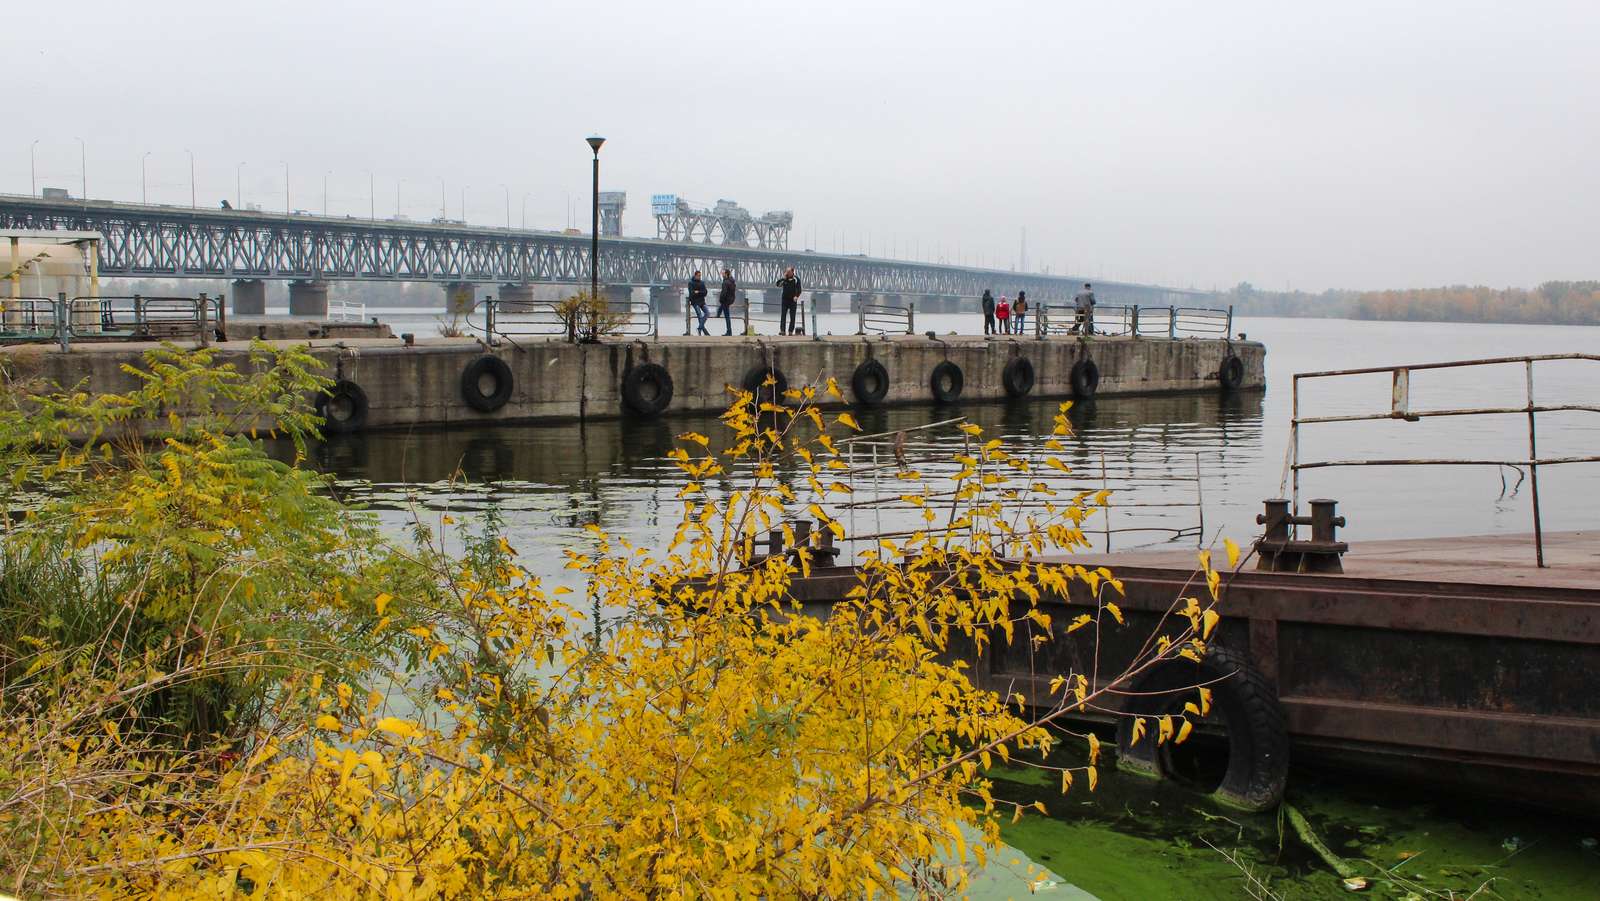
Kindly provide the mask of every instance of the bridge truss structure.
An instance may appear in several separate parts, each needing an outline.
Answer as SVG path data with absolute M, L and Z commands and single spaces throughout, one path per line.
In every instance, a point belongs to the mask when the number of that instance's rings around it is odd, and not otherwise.
M 589 279 L 590 237 L 553 232 L 229 210 L 194 209 L 109 202 L 0 196 L 0 228 L 93 231 L 102 234 L 97 272 L 103 277 L 373 281 L 522 284 L 545 283 L 585 284 Z M 730 267 L 743 287 L 770 288 L 788 266 L 795 266 L 807 291 L 900 295 L 907 299 L 977 297 L 986 289 L 998 294 L 1026 290 L 1034 302 L 1070 299 L 1084 279 L 854 256 L 687 243 L 654 239 L 601 237 L 599 279 L 602 285 L 636 287 L 682 286 L 696 269 L 710 276 Z M 1101 302 L 1186 305 L 1209 294 L 1130 283 L 1095 282 Z
M 772 211 L 756 217 L 732 200 L 718 200 L 715 206 L 709 209 L 693 207 L 692 203 L 675 195 L 652 195 L 652 210 L 657 223 L 657 237 L 663 240 L 745 247 L 754 246 L 761 249 L 782 250 L 787 248 L 794 215 L 789 211 Z

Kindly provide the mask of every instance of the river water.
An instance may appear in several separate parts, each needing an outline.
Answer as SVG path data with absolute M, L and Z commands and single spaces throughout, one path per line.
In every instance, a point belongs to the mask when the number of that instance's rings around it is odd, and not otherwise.
M 1096 538 L 1097 547 L 1192 546 L 1226 536 L 1248 543 L 1263 499 L 1283 494 L 1293 372 L 1522 355 L 1600 351 L 1600 328 L 1262 318 L 1236 320 L 1235 329 L 1268 346 L 1266 392 L 1093 400 L 1071 410 L 1070 485 L 1113 488 L 1112 508 Z M 346 490 L 399 530 L 414 509 L 427 516 L 496 510 L 526 562 L 555 585 L 573 578 L 560 568 L 561 550 L 590 546 L 584 527 L 593 523 L 645 546 L 660 544 L 675 525 L 681 476 L 666 455 L 677 432 L 719 433 L 715 417 L 691 416 L 664 420 L 457 428 L 336 437 L 314 449 L 312 462 L 336 475 Z M 1000 786 L 1017 797 L 1046 799 L 1054 815 L 1028 818 L 1006 832 L 1008 842 L 1100 898 L 1225 898 L 1249 896 L 1246 869 L 1269 883 L 1272 895 L 1291 898 L 1340 896 L 1339 881 L 1280 834 L 1272 818 L 1221 817 L 1181 793 L 1112 776 L 1090 797 L 1075 793 L 1066 804 L 1022 773 L 1010 773 Z M 1599 825 L 1483 808 L 1464 800 L 1356 783 L 1327 774 L 1295 772 L 1291 795 L 1340 852 L 1399 869 L 1380 896 L 1463 898 L 1485 885 L 1476 898 L 1600 898 Z M 1531 532 L 1531 485 L 1515 470 L 1483 466 L 1325 469 L 1305 472 L 1300 496 L 1338 499 L 1349 539 Z M 1301 459 L 1440 458 L 1514 459 L 1528 455 L 1526 415 L 1308 426 L 1301 440 Z M 862 410 L 857 416 L 866 432 L 897 431 L 962 416 L 1020 448 L 1037 447 L 1051 428 L 1059 400 Z M 1412 374 L 1411 409 L 1517 406 L 1527 401 L 1521 364 Z M 1539 487 L 1545 530 L 1600 528 L 1600 464 L 1542 468 Z M 1386 375 L 1307 383 L 1299 400 L 1302 416 L 1385 411 L 1391 403 Z M 1600 415 L 1569 411 L 1539 416 L 1539 456 L 1594 455 L 1600 447 Z M 1539 403 L 1592 403 L 1600 386 L 1600 363 L 1564 361 L 1537 365 L 1534 384 Z M 908 446 L 923 474 L 936 477 L 963 437 L 949 427 L 921 432 Z M 374 311 L 400 331 L 434 334 L 436 319 L 409 311 Z M 892 511 L 855 514 L 854 532 L 891 530 L 910 516 Z M 970 332 L 982 327 L 974 317 L 918 316 L 918 329 Z M 854 317 L 828 316 L 823 331 L 854 332 Z

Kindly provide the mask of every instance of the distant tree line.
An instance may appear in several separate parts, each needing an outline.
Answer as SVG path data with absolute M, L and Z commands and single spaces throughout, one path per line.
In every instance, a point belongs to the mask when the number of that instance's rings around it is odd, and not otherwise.
M 1319 293 L 1262 291 L 1245 281 L 1222 295 L 1239 315 L 1367 319 L 1372 320 L 1486 322 L 1540 324 L 1600 325 L 1600 281 L 1583 281 L 1550 281 L 1531 289 L 1457 285 L 1448 287 L 1358 292 L 1334 289 Z

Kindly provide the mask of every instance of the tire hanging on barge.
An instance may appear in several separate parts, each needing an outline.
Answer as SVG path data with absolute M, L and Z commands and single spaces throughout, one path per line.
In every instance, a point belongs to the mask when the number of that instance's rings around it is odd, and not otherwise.
M 509 365 L 496 355 L 484 354 L 472 360 L 463 370 L 461 380 L 461 391 L 464 402 L 475 410 L 485 413 L 493 412 L 504 406 L 509 400 L 514 388 L 514 379 Z
M 1118 767 L 1127 771 L 1175 780 L 1207 793 L 1224 805 L 1252 812 L 1271 809 L 1281 802 L 1288 777 L 1289 747 L 1286 719 L 1272 686 L 1244 653 L 1213 643 L 1199 663 L 1177 658 L 1151 670 L 1133 684 L 1129 702 L 1118 725 Z M 1197 699 L 1196 685 L 1209 685 L 1213 699 L 1207 716 L 1198 719 L 1192 736 L 1182 746 L 1172 739 L 1158 742 L 1159 717 L 1183 713 L 1185 703 Z M 1146 729 L 1138 742 L 1133 739 L 1135 717 L 1144 717 Z M 1226 753 L 1217 753 L 1217 737 L 1225 739 Z
M 315 403 L 316 413 L 324 419 L 324 430 L 331 434 L 344 434 L 358 432 L 365 428 L 369 407 L 369 403 L 366 393 L 356 382 L 340 378 L 326 393 L 319 394 Z
M 1028 395 L 1034 387 L 1035 381 L 1035 370 L 1030 360 L 1025 357 L 1017 357 L 1010 360 L 1003 369 L 1002 376 L 1002 385 L 1007 395 L 1013 398 L 1019 398 Z
M 775 365 L 758 364 L 747 371 L 740 383 L 742 388 L 753 396 L 758 406 L 763 402 L 769 402 L 775 405 L 782 405 L 788 386 L 787 378 L 782 370 Z M 769 376 L 775 384 L 769 386 L 764 386 Z
M 869 358 L 858 365 L 853 372 L 851 380 L 852 393 L 857 403 L 863 406 L 876 406 L 883 402 L 889 390 L 889 377 L 886 367 L 878 360 Z
M 1093 397 L 1097 391 L 1100 378 L 1100 373 L 1097 365 L 1092 359 L 1083 359 L 1074 364 L 1070 373 L 1070 381 L 1074 396 L 1080 399 L 1088 399 Z
M 960 397 L 964 384 L 964 375 L 959 365 L 947 360 L 935 366 L 930 375 L 930 386 L 933 397 L 938 403 L 952 403 Z
M 669 406 L 673 395 L 674 384 L 670 374 L 664 366 L 650 361 L 630 368 L 623 378 L 620 391 L 623 403 L 636 414 L 643 416 L 657 416 Z
M 1218 379 L 1223 391 L 1235 391 L 1242 385 L 1246 372 L 1242 359 L 1230 351 L 1219 366 Z

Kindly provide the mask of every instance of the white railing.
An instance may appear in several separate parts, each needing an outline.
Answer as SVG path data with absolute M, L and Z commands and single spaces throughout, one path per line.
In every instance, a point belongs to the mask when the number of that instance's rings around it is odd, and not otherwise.
M 858 335 L 864 335 L 869 333 L 886 334 L 905 334 L 909 335 L 914 333 L 914 304 L 906 307 L 865 304 L 859 308 L 858 319 Z
M 363 322 L 367 319 L 366 304 L 342 299 L 330 299 L 327 316 L 327 320 L 331 322 Z

